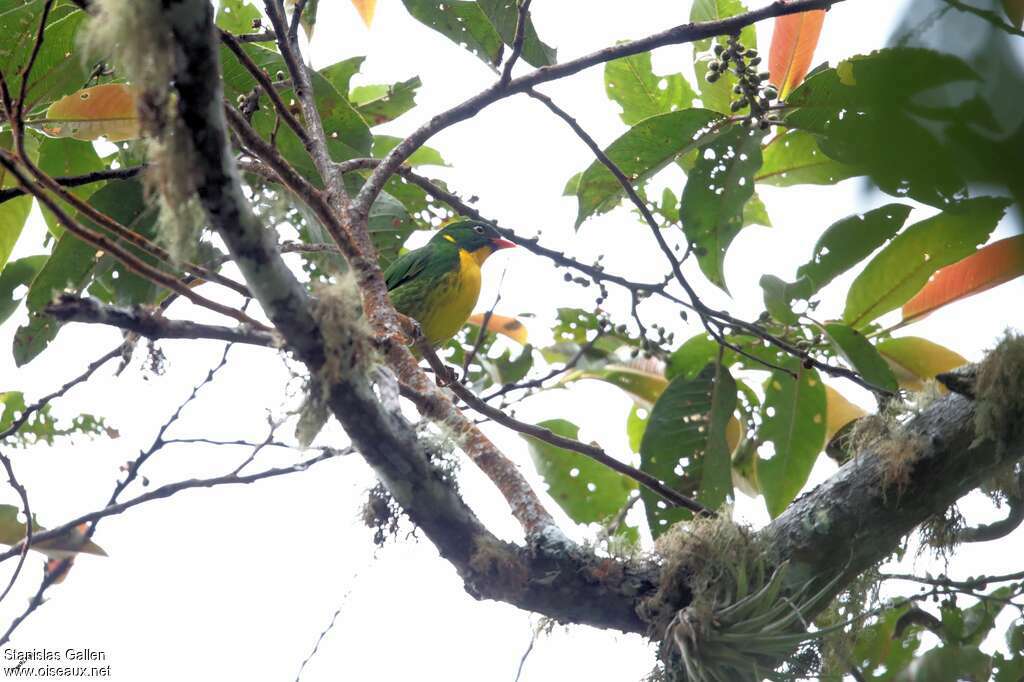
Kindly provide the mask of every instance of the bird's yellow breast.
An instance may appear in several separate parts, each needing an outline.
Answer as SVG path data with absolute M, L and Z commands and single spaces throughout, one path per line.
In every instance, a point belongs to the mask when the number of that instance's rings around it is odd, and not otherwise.
M 480 266 L 492 250 L 486 247 L 475 252 L 470 252 L 463 249 L 459 251 L 459 269 L 446 277 L 431 297 L 432 301 L 427 315 L 420 322 L 427 340 L 433 345 L 444 343 L 458 332 L 473 311 L 479 296 L 481 284 L 481 271 Z

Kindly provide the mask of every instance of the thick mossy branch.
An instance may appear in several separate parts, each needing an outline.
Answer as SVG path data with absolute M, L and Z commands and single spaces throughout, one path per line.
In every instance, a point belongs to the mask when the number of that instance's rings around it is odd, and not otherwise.
M 1024 336 L 1008 334 L 978 367 L 975 389 L 976 403 L 975 427 L 978 439 L 988 439 L 996 443 L 1002 452 L 1009 444 L 1024 438 Z

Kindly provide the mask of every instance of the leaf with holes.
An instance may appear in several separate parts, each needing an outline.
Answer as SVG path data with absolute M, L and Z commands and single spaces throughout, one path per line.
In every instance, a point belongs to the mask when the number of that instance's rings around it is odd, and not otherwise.
M 28 286 L 38 273 L 48 259 L 48 255 L 37 255 L 23 258 L 7 263 L 0 272 L 0 323 L 4 322 L 17 308 L 23 295 L 17 295 L 18 290 L 23 289 L 26 293 Z
M 784 101 L 792 90 L 801 83 L 809 70 L 820 35 L 826 14 L 825 10 L 814 10 L 778 17 L 774 20 L 774 27 L 769 56 L 769 67 L 770 81 L 778 90 L 780 99 Z
M 693 244 L 701 270 L 710 281 L 723 290 L 727 290 L 724 275 L 724 262 L 727 249 L 744 225 L 744 208 L 754 191 L 753 177 L 761 165 L 762 158 L 760 145 L 765 133 L 733 125 L 713 141 L 701 147 L 696 164 L 688 175 L 681 199 L 680 215 L 687 239 Z
M 551 496 L 573 521 L 580 523 L 592 523 L 605 521 L 616 514 L 626 503 L 636 486 L 634 481 L 579 453 L 563 449 L 529 436 L 523 436 L 527 442 L 532 459 L 539 474 L 544 478 Z M 551 419 L 536 424 L 561 436 L 578 440 L 578 427 L 571 422 L 561 419 Z
M 948 304 L 984 291 L 1024 275 L 1024 234 L 994 242 L 962 260 L 938 270 L 918 293 L 902 307 L 903 322 L 909 322 L 919 319 Z
M 921 289 L 936 270 L 960 260 L 973 253 L 979 245 L 985 242 L 1000 220 L 1010 201 L 986 196 L 957 202 L 938 215 L 914 224 L 897 237 L 872 259 L 850 287 L 842 320 L 853 328 L 862 328 L 888 311 L 898 308 L 913 297 Z
M 731 114 L 730 105 L 733 98 L 733 88 L 737 82 L 735 75 L 730 72 L 724 74 L 713 83 L 709 83 L 706 79 L 710 63 L 716 59 L 711 49 L 715 41 L 711 39 L 704 39 L 694 42 L 694 68 L 703 107 L 726 114 Z M 691 22 L 703 22 L 716 21 L 747 12 L 747 8 L 741 0 L 694 0 L 689 17 Z M 740 42 L 747 48 L 756 48 L 756 33 L 753 25 L 748 25 L 741 30 Z M 718 39 L 723 45 L 725 39 Z
M 901 387 L 915 391 L 921 390 L 925 383 L 941 373 L 947 372 L 967 364 L 967 360 L 955 352 L 941 345 L 920 337 L 900 337 L 879 342 L 875 347 L 889 364 Z
M 477 0 L 477 3 L 507 46 L 513 45 L 517 27 L 519 11 L 516 0 Z M 550 66 L 556 63 L 556 50 L 542 42 L 537 35 L 532 19 L 528 15 L 525 29 L 522 53 L 522 59 L 534 67 Z
M 604 78 L 606 93 L 609 99 L 619 104 L 622 109 L 621 118 L 626 125 L 633 125 L 649 117 L 691 107 L 696 95 L 682 74 L 658 75 L 653 73 L 650 51 L 637 54 L 610 61 L 605 65 Z
M 829 323 L 824 326 L 825 333 L 836 351 L 861 377 L 873 385 L 894 393 L 898 388 L 897 380 L 889 366 L 876 349 L 860 332 L 840 323 Z
M 464 0 L 402 0 L 407 10 L 417 20 L 443 35 L 456 44 L 466 49 L 493 68 L 500 64 L 504 49 L 504 44 L 500 35 L 478 3 Z
M 715 124 L 723 119 L 719 114 L 705 109 L 688 109 L 650 117 L 639 122 L 605 149 L 607 155 L 634 185 L 641 184 L 679 156 L 708 143 L 718 135 Z M 577 227 L 590 216 L 607 212 L 618 205 L 624 193 L 622 186 L 613 174 L 599 161 L 595 161 L 581 175 L 574 192 L 578 199 Z
M 66 137 L 90 141 L 104 138 L 112 142 L 134 139 L 140 135 L 134 88 L 126 84 L 112 83 L 87 88 L 71 94 L 52 104 L 47 111 L 45 119 L 36 124 L 48 135 L 54 137 Z
M 762 412 L 762 424 L 757 434 L 763 444 L 758 451 L 757 472 L 769 514 L 774 518 L 784 510 L 804 486 L 816 459 L 825 444 L 827 403 L 825 387 L 816 371 L 804 368 L 796 358 L 789 358 L 782 364 L 796 375 L 796 379 L 785 373 L 775 370 L 764 385 L 765 399 Z
M 948 148 L 940 143 L 927 118 L 936 123 L 974 119 L 970 99 L 926 109 L 912 101 L 918 94 L 939 86 L 962 81 L 976 81 L 980 78 L 966 63 L 954 56 L 920 48 L 889 48 L 841 62 L 836 68 L 823 70 L 812 75 L 789 96 L 788 103 L 793 109 L 786 116 L 786 122 L 802 130 L 818 135 L 820 149 L 832 159 L 862 170 L 885 192 L 898 196 L 908 196 L 943 209 L 952 200 L 966 196 L 965 166 Z
M 370 85 L 353 88 L 349 95 L 349 99 L 370 126 L 375 126 L 392 121 L 415 107 L 416 90 L 423 84 L 418 76 L 407 80 L 390 85 Z
M 671 382 L 652 408 L 640 446 L 641 469 L 687 496 L 698 497 L 709 506 L 717 508 L 731 493 L 731 450 L 726 439 L 726 431 L 736 405 L 736 384 L 725 368 L 708 365 L 693 380 L 680 375 Z M 692 516 L 688 510 L 668 507 L 660 497 L 642 488 L 641 493 L 645 506 L 649 526 L 653 536 L 657 537 L 675 522 Z
M 763 148 L 763 164 L 754 177 L 755 182 L 781 187 L 803 184 L 831 185 L 851 177 L 862 175 L 863 171 L 831 158 L 821 151 L 818 136 L 801 130 L 793 130 L 776 136 Z
M 889 240 L 900 230 L 910 213 L 912 207 L 902 204 L 888 204 L 873 210 L 844 218 L 831 225 L 820 237 L 814 247 L 812 259 L 797 269 L 797 278 L 807 278 L 810 286 L 809 297 L 824 287 L 836 277 L 851 268 Z
M 216 16 L 216 22 L 217 26 L 228 32 L 236 34 L 244 34 L 253 32 L 261 19 L 260 11 L 247 0 L 222 0 L 218 5 L 218 10 Z

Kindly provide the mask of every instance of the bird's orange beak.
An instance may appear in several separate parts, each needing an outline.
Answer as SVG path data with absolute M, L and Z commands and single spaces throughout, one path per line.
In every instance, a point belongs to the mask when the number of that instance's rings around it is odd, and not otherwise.
M 496 238 L 491 240 L 491 244 L 494 251 L 499 250 L 507 248 L 513 248 L 517 246 L 514 242 L 501 238 Z

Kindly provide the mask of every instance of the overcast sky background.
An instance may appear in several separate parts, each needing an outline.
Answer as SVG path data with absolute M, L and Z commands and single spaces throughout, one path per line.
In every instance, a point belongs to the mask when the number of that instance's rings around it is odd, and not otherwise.
M 107 652 L 115 680 L 158 682 L 184 680 L 291 680 L 337 609 L 337 621 L 301 678 L 308 681 L 380 679 L 512 680 L 537 618 L 510 606 L 470 599 L 454 571 L 424 539 L 403 538 L 378 550 L 355 517 L 374 476 L 355 455 L 306 472 L 251 486 L 189 492 L 103 521 L 95 538 L 110 554 L 109 559 L 82 558 L 50 599 L 14 636 L 16 648 L 89 647 Z M 433 172 L 465 195 L 478 195 L 480 211 L 527 235 L 543 229 L 542 241 L 586 260 L 604 252 L 607 269 L 645 279 L 662 267 L 653 239 L 624 208 L 590 221 L 574 233 L 575 200 L 561 196 L 566 179 L 592 162 L 588 149 L 540 104 L 521 96 L 498 104 L 430 141 L 453 166 Z M 160 377 L 140 371 L 144 351 L 120 378 L 108 369 L 55 405 L 56 414 L 101 413 L 120 431 L 120 439 L 61 441 L 55 447 L 13 452 L 15 465 L 41 523 L 52 526 L 104 504 L 122 465 L 152 440 L 158 426 L 220 357 L 222 343 L 166 342 L 167 372 Z M 473 56 L 413 20 L 397 0 L 381 0 L 372 31 L 363 27 L 348 1 L 322 0 L 313 53 L 318 68 L 355 54 L 368 56 L 357 84 L 393 82 L 419 75 L 423 81 L 416 110 L 377 131 L 400 134 L 487 86 L 495 76 Z M 764 272 L 790 278 L 828 223 L 891 201 L 853 180 L 834 187 L 758 188 L 776 227 L 744 229 L 725 263 L 733 301 L 704 286 L 708 301 L 750 318 L 762 309 L 758 279 Z M 171 435 L 260 440 L 266 435 L 268 410 L 276 416 L 296 403 L 298 383 L 274 351 L 236 347 L 219 377 L 187 411 Z M 537 0 L 532 10 L 539 34 L 564 60 L 622 40 L 646 35 L 686 21 L 689 3 L 653 1 Z M 574 626 L 540 639 L 526 666 L 523 680 L 638 680 L 652 668 L 654 651 L 643 639 Z M 529 325 L 534 344 L 543 345 L 557 306 L 592 307 L 594 291 L 567 286 L 550 263 L 519 249 L 497 255 L 488 264 L 479 309 L 490 307 L 504 269 L 500 314 L 536 313 Z M 904 331 L 933 339 L 976 361 L 1007 325 L 1020 325 L 1021 281 L 951 306 Z M 631 401 L 613 387 L 590 381 L 574 389 L 531 398 L 517 413 L 522 420 L 568 417 L 611 452 L 626 453 L 625 420 Z M 77 325 L 64 330 L 52 347 L 26 368 L 14 369 L 8 352 L 0 353 L 0 390 L 24 390 L 30 400 L 57 387 L 120 340 L 113 330 Z M 835 6 L 827 19 L 815 62 L 864 53 L 883 46 L 904 3 L 887 0 L 850 0 Z M 625 129 L 605 95 L 601 67 L 543 88 L 605 145 Z M 249 454 L 244 448 L 175 447 L 162 451 L 144 470 L 153 485 L 228 472 Z M 520 531 L 491 485 L 468 463 L 462 468 L 463 490 L 484 521 L 505 538 L 517 539 Z M 1020 569 L 1003 548 L 1012 538 L 992 546 L 973 546 L 964 573 Z M 37 588 L 42 562 L 33 554 L 17 587 L 0 607 L 4 627 Z M 484 430 L 538 483 L 521 438 L 488 424 Z M 670 47 L 655 52 L 655 72 L 690 71 L 689 47 Z M 42 224 L 37 215 L 16 248 L 14 258 L 41 252 Z M 671 324 L 679 340 L 698 332 L 652 301 L 644 311 Z M 850 275 L 833 284 L 822 317 L 839 312 Z M 737 511 L 753 524 L 766 521 L 763 502 L 740 499 Z M 283 465 L 297 460 L 297 452 L 276 450 L 260 453 L 257 465 Z M 0 348 L 8 348 L 23 311 L 0 328 Z M 173 315 L 217 320 L 185 304 L 174 304 Z M 848 384 L 832 384 L 867 407 L 871 402 Z M 768 46 L 771 24 L 758 25 L 759 43 Z M 670 174 L 663 180 L 679 193 L 683 177 Z M 18 504 L 13 490 L 2 488 L 0 502 Z M 987 511 L 987 502 L 971 500 L 964 509 Z M 833 470 L 827 463 L 815 469 L 816 481 Z M 916 567 L 940 570 L 931 559 L 920 559 Z M 581 527 L 571 531 L 580 540 L 591 535 Z M 995 237 L 1009 235 L 1009 220 Z M 336 429 L 327 438 L 345 442 Z

